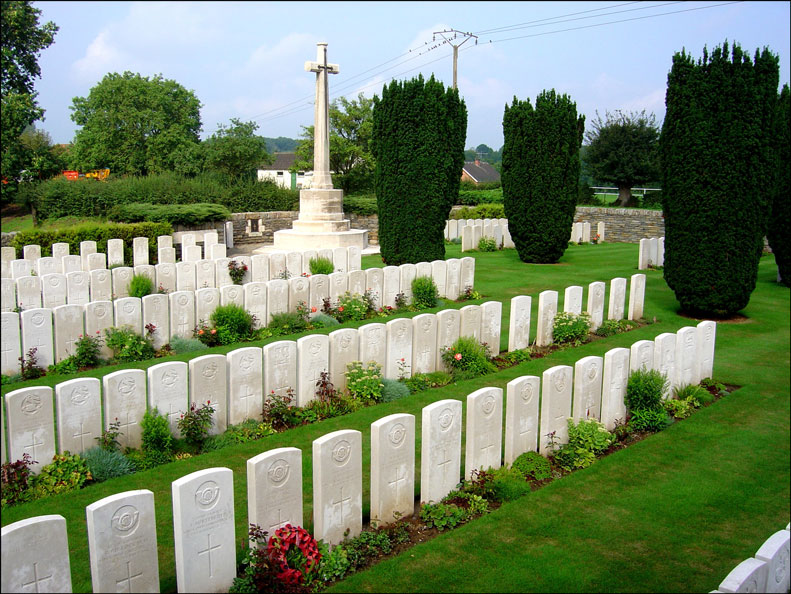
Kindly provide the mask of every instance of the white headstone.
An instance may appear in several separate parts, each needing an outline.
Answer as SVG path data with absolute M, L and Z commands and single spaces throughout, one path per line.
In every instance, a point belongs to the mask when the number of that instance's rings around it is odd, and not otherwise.
M 528 348 L 530 344 L 530 325 L 532 298 L 528 296 L 516 296 L 511 299 L 509 326 L 509 339 L 508 350 L 513 351 Z
M 447 229 L 446 239 L 450 241 L 458 237 L 458 220 L 454 219 L 449 219 L 451 220 L 446 221 L 446 231 Z
M 700 381 L 700 369 L 698 361 L 697 328 L 688 326 L 680 329 L 677 333 L 675 358 L 676 368 L 676 378 L 673 385 L 679 387 L 687 385 L 697 385 Z
M 248 419 L 261 417 L 263 401 L 263 372 L 262 351 L 261 347 L 242 347 L 227 353 L 228 385 L 228 423 L 236 425 Z
M 446 261 L 447 269 L 447 273 L 445 287 L 445 297 L 452 300 L 457 300 L 466 287 L 461 287 L 461 261 L 458 259 L 450 259 Z
M 603 373 L 601 411 L 601 421 L 610 432 L 616 427 L 616 421 L 624 423 L 626 419 L 625 395 L 629 376 L 629 365 L 630 351 L 626 348 L 615 348 L 605 352 Z
M 362 532 L 362 443 L 361 432 L 354 430 L 340 430 L 325 435 L 313 441 L 313 508 L 314 534 L 316 539 L 322 540 L 331 546 L 339 543 L 347 537 L 353 538 Z
M 148 408 L 156 408 L 160 414 L 168 418 L 171 434 L 178 438 L 182 436 L 178 427 L 179 417 L 189 411 L 187 387 L 188 366 L 186 362 L 172 361 L 151 366 L 147 369 L 148 389 Z
M 135 237 L 133 240 L 133 265 L 136 266 L 149 264 L 149 242 L 147 237 Z
M 396 299 L 398 293 L 402 292 L 400 281 L 400 271 L 398 266 L 385 266 L 383 270 L 383 306 L 395 307 Z
M 310 300 L 308 304 L 312 312 L 314 307 L 320 312 L 323 306 L 324 300 L 330 297 L 329 279 L 328 275 L 322 274 L 315 274 L 310 277 Z
M 332 258 L 335 272 L 342 272 L 347 273 L 349 270 L 349 255 L 347 247 L 337 247 L 333 249 L 333 256 Z
M 594 332 L 600 327 L 603 321 L 604 305 L 604 299 L 606 286 L 604 282 L 597 281 L 590 284 L 588 289 L 587 312 L 590 316 L 591 320 L 591 331 Z
M 121 239 L 109 239 L 107 242 L 107 267 L 124 266 L 125 262 L 124 255 L 124 241 Z
M 411 377 L 413 364 L 412 357 L 412 343 L 413 329 L 411 320 L 403 318 L 387 321 L 387 360 L 384 369 L 384 377 L 392 379 L 398 379 L 402 377 Z
M 203 259 L 203 248 L 199 245 L 193 245 L 191 246 L 183 247 L 182 252 L 182 261 L 187 262 L 195 262 L 199 260 Z
M 170 308 L 168 295 L 160 294 L 153 294 L 144 296 L 141 301 L 142 313 L 142 323 L 147 335 L 152 324 L 155 329 L 151 336 L 154 348 L 158 350 L 170 341 L 171 336 L 170 325 Z
M 351 295 L 356 295 L 363 296 L 367 288 L 366 283 L 366 275 L 364 270 L 353 270 L 348 273 L 348 290 Z
M 22 311 L 21 316 L 22 344 L 22 355 L 27 360 L 28 354 L 32 348 L 36 349 L 35 355 L 39 366 L 45 369 L 55 363 L 54 355 L 53 326 L 52 310 L 44 307 Z
M 415 449 L 415 416 L 410 414 L 393 414 L 378 420 L 371 424 L 371 472 L 370 476 L 371 522 L 379 526 L 384 526 L 392 523 L 400 518 L 411 517 L 414 511 Z
M 603 358 L 598 356 L 588 356 L 578 360 L 575 364 L 574 369 L 573 418 L 576 423 L 582 420 L 594 419 L 601 420 L 602 379 L 603 369 Z
M 377 362 L 383 370 L 387 361 L 387 330 L 385 324 L 381 323 L 369 323 L 358 328 L 359 346 L 359 356 L 363 366 L 367 366 L 371 362 Z
M 648 371 L 654 369 L 655 345 L 653 341 L 647 340 L 641 340 L 632 344 L 630 348 L 630 373 L 642 369 Z
M 196 309 L 196 323 L 203 322 L 208 325 L 210 322 L 211 315 L 216 308 L 220 305 L 220 290 L 215 288 L 202 288 L 195 291 Z
M 176 291 L 195 291 L 197 287 L 196 280 L 196 267 L 194 261 L 182 261 L 175 264 L 176 272 Z
M 791 569 L 789 565 L 790 539 L 788 530 L 781 530 L 776 532 L 766 540 L 756 553 L 755 558 L 767 564 L 767 577 L 766 592 L 779 593 L 787 593 L 789 589 L 789 574 Z
M 413 364 L 412 373 L 430 373 L 436 371 L 437 357 L 437 338 L 438 324 L 436 314 L 430 314 L 420 314 L 412 318 L 412 360 Z
M 619 278 L 611 279 L 610 288 L 610 294 L 608 310 L 608 319 L 613 320 L 620 320 L 624 318 L 624 312 L 626 289 L 627 282 L 625 278 Z
M 303 258 L 301 252 L 292 251 L 294 252 L 286 252 L 286 269 L 289 274 L 289 278 L 293 278 L 302 274 L 303 264 Z
M 110 270 L 92 270 L 90 273 L 90 295 L 91 301 L 107 301 L 112 300 L 113 295 L 112 286 L 112 276 Z M 65 276 L 64 278 L 64 287 L 65 285 Z
M 302 475 L 302 453 L 300 449 L 292 447 L 283 447 L 267 451 L 247 460 L 247 486 L 248 524 L 256 524 L 271 535 L 287 524 L 294 526 L 303 526 Z
M 25 310 L 42 307 L 42 285 L 41 278 L 36 276 L 24 276 L 16 279 L 16 294 L 17 304 L 20 309 Z
M 108 374 L 102 377 L 105 420 L 104 425 L 105 430 L 109 429 L 111 423 L 118 422 L 121 433 L 118 440 L 122 447 L 139 448 L 142 442 L 142 431 L 141 422 L 146 409 L 146 371 L 138 369 L 127 369 Z
M 142 276 L 149 278 L 156 289 L 156 269 L 154 265 L 146 264 L 148 265 L 138 265 L 133 268 L 133 272 L 135 275 Z
M 590 243 L 591 237 L 591 227 L 590 222 L 586 221 L 582 223 L 582 243 Z
M 98 253 L 89 254 L 86 259 L 87 263 L 87 271 L 89 272 L 93 270 L 104 269 L 108 267 L 106 254 L 97 252 Z
M 660 236 L 657 240 L 657 260 L 656 267 L 664 266 L 664 256 L 665 252 L 664 248 L 665 238 Z
M 60 515 L 43 515 L 18 521 L 3 527 L 1 536 L 2 542 L 1 553 L 3 570 L 0 576 L 0 591 L 5 592 L 72 592 L 72 587 L 66 519 Z
M 553 331 L 554 321 L 557 311 L 558 291 L 548 290 L 539 294 L 537 327 L 535 344 L 538 346 L 547 346 L 553 343 Z
M 173 248 L 173 235 L 163 235 L 157 237 L 157 249 L 166 248 Z
M 411 304 L 413 299 L 412 288 L 412 281 L 417 277 L 417 269 L 415 265 L 416 264 L 406 263 L 399 266 L 400 278 L 400 292 L 404 294 L 406 303 Z
M 479 341 L 481 340 L 482 311 L 480 305 L 467 305 L 459 309 L 460 315 L 460 336 L 464 336 L 473 338 Z
M 215 259 L 215 279 L 216 285 L 219 289 L 223 286 L 234 284 L 230 276 L 229 269 L 229 265 L 232 260 L 228 257 L 224 258 Z
M 101 419 L 101 408 L 100 381 L 96 378 L 78 378 L 59 383 L 55 387 L 55 399 L 58 430 L 58 449 L 61 453 L 67 450 L 73 453 L 81 453 L 95 446 L 97 438 L 101 437 L 102 432 Z
M 302 252 L 302 273 L 307 275 L 311 275 L 310 265 L 310 261 L 316 259 L 318 256 L 318 251 L 314 249 L 309 249 Z
M 182 248 L 184 248 L 196 245 L 196 241 L 197 239 L 195 233 L 183 233 L 181 237 Z
M 154 493 L 144 489 L 119 493 L 94 502 L 86 507 L 87 528 L 93 592 L 159 592 L 159 579 Z
M 628 320 L 638 320 L 643 318 L 644 303 L 645 295 L 646 278 L 645 274 L 638 273 L 631 276 L 628 306 Z
M 349 272 L 362 270 L 361 261 L 361 249 L 357 246 L 350 246 L 347 248 L 348 252 L 348 270 Z
M 210 250 L 209 259 L 216 260 L 226 258 L 227 250 L 227 246 L 224 244 L 215 244 L 210 246 Z
M 657 264 L 658 239 L 655 237 L 650 238 L 648 243 L 649 259 L 649 265 L 655 268 Z
M 470 481 L 473 477 L 473 470 L 479 470 L 495 469 L 501 467 L 503 406 L 503 388 L 487 387 L 475 391 L 467 396 L 465 462 L 465 478 Z
M 70 272 L 66 274 L 67 286 L 67 304 L 84 305 L 90 301 L 90 272 L 78 271 L 80 272 Z
M 3 311 L 0 315 L 1 322 L 0 345 L 1 343 L 0 372 L 4 375 L 15 375 L 20 373 L 21 369 L 19 359 L 22 355 L 21 344 L 20 314 L 16 312 L 9 312 Z
M 329 339 L 327 335 L 309 335 L 297 339 L 297 405 L 303 407 L 316 398 L 316 384 L 320 378 L 320 373 L 329 371 Z
M 508 382 L 506 392 L 505 439 L 505 450 L 504 463 L 510 466 L 520 454 L 530 451 L 536 452 L 538 448 L 538 432 L 540 385 L 540 378 L 536 376 L 522 376 Z
M 255 328 L 263 327 L 266 320 L 267 312 L 267 288 L 265 282 L 251 282 L 243 285 L 242 298 L 243 307 L 254 317 L 254 324 Z
M 344 272 L 335 272 L 329 275 L 328 280 L 331 303 L 334 305 L 338 303 L 340 298 L 344 296 L 344 294 L 348 292 L 348 273 Z
M 359 341 L 357 329 L 351 328 L 343 328 L 329 333 L 329 365 L 330 379 L 334 385 L 335 389 L 339 391 L 345 391 L 347 384 L 346 373 L 348 364 L 354 361 L 359 361 Z
M 17 259 L 16 254 L 16 248 L 9 246 L 0 247 L 0 259 L 4 262 L 10 262 Z M 53 244 L 56 245 L 64 245 L 68 246 L 68 244 Z
M 16 309 L 17 305 L 16 298 L 16 285 L 14 279 L 8 278 L 2 278 L 0 281 L 0 286 L 3 290 L 0 294 L 1 304 L 0 310 L 3 312 L 11 312 Z M 65 276 L 61 275 L 63 286 L 65 289 Z M 64 291 L 63 299 L 63 303 L 57 303 L 57 305 L 65 303 L 65 293 Z M 44 279 L 42 279 L 42 290 L 43 292 Z M 42 299 L 46 299 L 46 295 L 44 295 Z M 46 307 L 52 307 L 50 304 Z
M 673 383 L 676 377 L 675 364 L 676 336 L 674 333 L 663 333 L 655 337 L 654 344 L 653 368 L 663 374 L 669 381 L 667 389 L 663 395 L 667 399 L 672 393 Z
M 572 313 L 576 315 L 580 315 L 582 311 L 583 290 L 583 286 L 570 286 L 565 289 L 564 296 L 564 312 Z
M 79 338 L 85 333 L 84 322 L 84 306 L 80 305 L 62 305 L 53 309 L 54 340 L 55 352 L 55 361 L 58 362 L 76 354 L 76 344 Z
M 604 243 L 605 241 L 605 222 L 601 221 L 597 223 L 597 228 L 598 242 L 600 243 Z
M 713 378 L 713 368 L 715 352 L 716 336 L 716 322 L 708 320 L 704 320 L 697 325 L 697 342 L 699 373 L 699 379 Z
M 372 299 L 376 308 L 378 309 L 384 307 L 383 299 L 384 281 L 384 274 L 382 268 L 370 268 L 365 271 L 366 275 L 366 283 L 367 287 L 371 292 Z
M 471 257 L 465 257 L 460 259 L 461 265 L 461 277 L 460 287 L 462 293 L 466 290 L 474 288 L 475 280 L 475 259 Z
M 292 312 L 296 312 L 300 302 L 305 306 L 309 308 L 310 300 L 310 279 L 302 276 L 298 276 L 293 278 L 289 279 L 288 311 Z
M 750 558 L 743 561 L 730 572 L 718 587 L 718 591 L 729 593 L 768 592 L 767 587 L 768 577 L 768 564 L 764 561 L 759 560 L 755 558 Z
M 196 288 L 214 288 L 216 285 L 216 281 L 215 277 L 216 273 L 214 261 L 206 259 L 200 260 L 195 263 L 196 275 Z
M 441 400 L 422 408 L 421 446 L 420 503 L 437 503 L 455 488 L 460 479 L 461 459 L 462 402 L 457 400 Z
M 171 337 L 178 336 L 185 338 L 191 338 L 196 325 L 195 314 L 195 293 L 191 291 L 178 291 L 169 295 L 170 331 Z
M 213 421 L 209 433 L 213 435 L 222 434 L 227 428 L 228 421 L 227 417 L 228 407 L 227 388 L 228 384 L 227 371 L 227 359 L 225 355 L 211 354 L 190 359 L 188 363 L 189 371 L 189 402 L 198 406 L 208 403 L 214 408 Z
M 53 388 L 40 386 L 17 389 L 6 394 L 5 401 L 8 429 L 9 455 L 10 461 L 22 460 L 24 454 L 28 454 L 35 463 L 30 466 L 30 471 L 36 474 L 45 466 L 51 462 L 55 452 L 54 420 L 52 400 Z
M 266 399 L 274 393 L 281 397 L 287 397 L 289 390 L 293 391 L 291 396 L 296 400 L 297 380 L 297 342 L 287 340 L 271 342 L 263 347 L 264 367 L 264 395 Z M 296 402 L 292 400 L 291 405 L 296 407 Z
M 542 377 L 542 387 L 539 448 L 539 453 L 546 456 L 550 451 L 549 442 L 550 436 L 558 446 L 568 442 L 568 427 L 567 422 L 571 415 L 572 399 L 572 367 L 564 365 L 557 365 L 543 372 Z
M 283 279 L 284 274 L 287 270 L 286 252 L 278 251 L 269 254 L 269 279 Z
M 172 482 L 173 518 L 177 587 L 179 592 L 227 592 L 236 576 L 236 547 L 235 536 L 233 480 L 232 471 L 227 468 L 208 468 L 185 476 Z
M 78 255 L 66 255 L 61 259 L 62 263 L 63 274 L 67 274 L 70 272 L 75 272 L 82 271 L 81 257 Z
M 34 244 L 28 244 L 23 247 L 23 258 L 32 262 L 33 262 L 41 258 L 41 249 L 40 245 Z
M 97 241 L 81 241 L 80 246 L 81 270 L 86 271 L 88 270 L 87 265 L 87 255 L 98 252 L 97 247 Z
M 172 263 L 160 263 L 155 266 L 156 270 L 156 285 L 158 290 L 162 290 L 168 293 L 173 292 L 177 290 L 177 280 L 176 265 Z
M 244 285 L 226 285 L 220 288 L 220 305 L 230 305 L 232 304 L 244 308 Z
M 447 263 L 443 260 L 436 260 L 431 262 L 431 275 L 440 297 L 446 297 L 447 268 Z
M 491 357 L 495 357 L 499 355 L 500 349 L 501 325 L 502 321 L 502 303 L 498 301 L 490 301 L 481 304 L 481 332 L 480 339 L 481 343 L 486 344 Z
M 135 271 L 130 267 L 120 267 L 112 269 L 113 292 L 116 298 L 129 297 L 129 284 Z
M 416 277 L 420 277 L 431 278 L 432 276 L 432 264 L 429 262 L 420 262 L 416 264 Z
M 62 260 L 51 257 L 43 257 L 35 261 L 38 276 L 42 277 L 47 274 L 56 273 L 62 273 Z
M 289 304 L 289 285 L 288 281 L 281 279 L 267 281 L 267 326 L 271 320 L 273 315 L 288 312 Z
M 647 237 L 639 240 L 638 265 L 638 269 L 643 270 L 648 269 L 651 264 L 650 255 L 650 241 Z
M 437 351 L 436 368 L 439 370 L 446 370 L 446 366 L 442 360 L 442 352 L 452 346 L 460 336 L 460 330 L 461 316 L 459 310 L 452 309 L 450 310 L 443 310 L 437 313 Z
M 69 243 L 59 242 L 52 244 L 52 255 L 53 257 L 62 259 L 64 256 L 68 256 L 70 251 L 70 247 Z
M 100 354 L 102 358 L 108 359 L 113 355 L 112 351 L 106 344 L 106 340 L 105 329 L 114 326 L 113 302 L 106 300 L 104 301 L 92 301 L 85 305 L 85 329 L 86 335 L 93 336 L 99 336 L 102 340 Z
M 136 297 L 126 297 L 117 299 L 113 302 L 115 317 L 114 327 L 128 326 L 135 332 L 141 335 L 143 334 L 142 314 L 142 303 L 140 298 Z

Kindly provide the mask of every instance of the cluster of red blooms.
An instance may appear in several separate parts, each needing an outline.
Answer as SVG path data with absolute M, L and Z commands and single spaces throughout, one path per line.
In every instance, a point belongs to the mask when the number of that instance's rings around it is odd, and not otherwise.
M 267 546 L 267 551 L 271 560 L 279 565 L 281 572 L 276 577 L 286 584 L 302 584 L 306 575 L 318 570 L 320 560 L 322 556 L 318 549 L 316 541 L 306 529 L 286 524 L 271 537 Z M 304 566 L 301 570 L 288 564 L 290 559 L 294 565 L 301 566 L 304 558 Z M 299 559 L 294 557 L 303 557 Z

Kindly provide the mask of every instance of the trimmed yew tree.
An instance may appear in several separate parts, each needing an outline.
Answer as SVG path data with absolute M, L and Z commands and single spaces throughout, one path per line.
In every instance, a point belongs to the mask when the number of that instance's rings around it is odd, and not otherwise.
M 791 285 L 791 243 L 788 239 L 788 234 L 791 227 L 791 197 L 788 192 L 791 187 L 791 168 L 789 164 L 791 160 L 791 91 L 786 83 L 779 96 L 777 105 L 774 148 L 775 148 L 773 167 L 777 176 L 773 185 L 772 209 L 767 230 L 767 237 L 775 258 L 778 269 L 778 282 L 787 286 Z
M 730 50 L 727 42 L 696 61 L 683 51 L 674 55 L 666 95 L 666 114 L 660 139 L 665 237 L 664 277 L 684 310 L 705 314 L 729 315 L 745 307 L 755 286 L 771 202 L 773 173 L 771 169 L 775 109 L 779 76 L 778 58 L 766 49 L 756 53 L 753 61 L 736 43 Z
M 566 95 L 557 95 L 553 88 L 538 95 L 534 109 L 529 100 L 521 101 L 515 98 L 512 106 L 506 105 L 503 122 L 504 141 L 501 175 L 505 213 L 509 223 L 509 229 L 520 259 L 525 262 L 540 263 L 556 263 L 567 248 L 576 207 L 580 169 L 579 153 L 584 133 L 584 116 L 578 116 L 575 103 Z
M 444 225 L 457 198 L 464 160 L 467 120 L 466 107 L 457 90 L 447 89 L 432 76 L 427 82 L 420 76 L 409 81 L 394 81 L 383 88 L 382 97 L 374 96 L 372 150 L 376 162 L 375 179 L 379 225 L 379 242 L 383 261 L 389 265 L 444 259 Z

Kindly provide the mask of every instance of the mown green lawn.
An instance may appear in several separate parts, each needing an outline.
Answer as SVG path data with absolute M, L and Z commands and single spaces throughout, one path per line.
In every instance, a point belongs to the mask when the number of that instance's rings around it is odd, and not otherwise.
M 467 525 L 348 578 L 332 590 L 397 592 L 412 591 L 516 592 L 535 591 L 712 591 L 736 564 L 753 554 L 766 538 L 789 522 L 789 290 L 775 285 L 776 271 L 773 256 L 762 258 L 758 285 L 741 323 L 718 323 L 715 378 L 743 388 L 665 431 L 602 460 Z M 489 376 L 444 387 L 326 421 L 93 486 L 80 491 L 3 510 L 2 525 L 36 515 L 59 513 L 67 518 L 74 592 L 91 591 L 84 507 L 102 498 L 127 490 L 147 488 L 155 494 L 162 592 L 176 591 L 170 482 L 198 469 L 222 466 L 234 470 L 236 542 L 242 542 L 246 533 L 246 459 L 274 447 L 295 446 L 303 451 L 304 512 L 308 529 L 312 526 L 311 444 L 314 439 L 337 429 L 357 429 L 363 433 L 363 514 L 368 515 L 370 423 L 388 414 L 403 412 L 416 415 L 417 451 L 416 470 L 419 475 L 420 409 L 445 397 L 466 400 L 466 395 L 482 386 L 500 386 L 521 375 L 539 375 L 553 365 L 574 363 L 578 359 L 697 323 L 678 315 L 676 301 L 658 271 L 647 271 L 645 316 L 653 323 L 636 330 L 550 355 Z M 476 290 L 504 303 L 502 349 L 506 349 L 510 298 L 521 294 L 533 296 L 533 333 L 538 293 L 551 288 L 562 293 L 566 286 L 636 274 L 638 247 L 630 244 L 571 246 L 557 265 L 526 265 L 519 261 L 514 250 L 476 255 Z M 375 256 L 364 257 L 362 266 L 382 265 Z M 459 246 L 447 246 L 448 257 L 460 257 Z

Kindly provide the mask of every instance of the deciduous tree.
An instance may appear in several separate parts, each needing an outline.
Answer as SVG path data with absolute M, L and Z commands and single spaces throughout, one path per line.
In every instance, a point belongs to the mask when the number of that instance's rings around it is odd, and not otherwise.
M 217 131 L 203 143 L 206 166 L 211 169 L 224 173 L 232 179 L 255 176 L 256 171 L 261 165 L 272 163 L 272 158 L 267 152 L 265 138 L 254 133 L 259 128 L 255 122 L 242 122 L 237 119 L 231 119 L 231 124 L 228 128 L 220 124 Z

